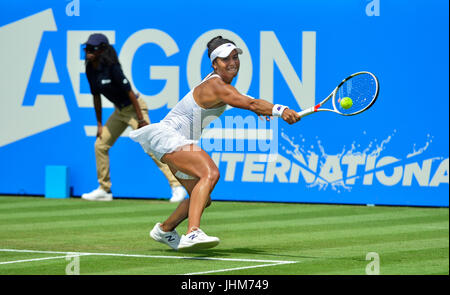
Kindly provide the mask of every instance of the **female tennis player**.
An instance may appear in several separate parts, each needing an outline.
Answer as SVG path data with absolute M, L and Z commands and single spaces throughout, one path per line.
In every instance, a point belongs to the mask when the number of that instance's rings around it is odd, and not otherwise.
M 241 49 L 236 47 L 234 42 L 218 36 L 214 38 L 207 44 L 209 57 L 212 63 L 213 71 L 198 85 L 191 90 L 167 115 L 160 123 L 151 124 L 131 132 L 130 136 L 134 141 L 139 142 L 145 151 L 153 153 L 158 159 L 167 164 L 179 181 L 187 190 L 189 197 L 180 203 L 173 213 L 162 223 L 157 223 L 149 234 L 154 240 L 166 244 L 176 250 L 183 250 L 204 249 L 214 247 L 219 244 L 219 238 L 207 235 L 200 228 L 200 222 L 203 210 L 211 204 L 210 195 L 219 179 L 219 170 L 208 154 L 197 145 L 202 130 L 225 111 L 227 105 L 252 111 L 258 115 L 265 116 L 279 116 L 288 123 L 292 124 L 300 120 L 298 113 L 285 106 L 271 103 L 261 99 L 254 99 L 240 93 L 230 84 L 239 71 L 240 63 L 238 55 L 242 53 Z M 188 217 L 188 227 L 186 235 L 180 237 L 175 228 Z

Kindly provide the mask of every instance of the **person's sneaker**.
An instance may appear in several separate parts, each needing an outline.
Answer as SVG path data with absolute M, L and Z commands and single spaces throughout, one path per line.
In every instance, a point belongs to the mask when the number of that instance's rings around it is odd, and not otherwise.
M 193 231 L 186 235 L 182 235 L 178 248 L 179 251 L 188 250 L 193 250 L 206 249 L 214 247 L 218 245 L 220 241 L 219 238 L 206 235 L 202 230 L 198 228 L 197 230 Z
M 157 241 L 167 245 L 171 247 L 172 249 L 177 250 L 180 241 L 180 237 L 176 230 L 175 229 L 172 231 L 168 232 L 164 232 L 160 227 L 161 223 L 157 223 L 154 227 L 150 232 L 150 237 Z
M 111 192 L 109 193 L 102 189 L 103 188 L 98 188 L 93 191 L 89 193 L 86 193 L 81 196 L 81 198 L 85 200 L 96 201 L 112 201 L 113 197 Z
M 181 186 L 174 186 L 176 187 L 172 187 L 172 196 L 170 200 L 170 202 L 180 202 L 184 200 L 187 194 L 186 190 Z

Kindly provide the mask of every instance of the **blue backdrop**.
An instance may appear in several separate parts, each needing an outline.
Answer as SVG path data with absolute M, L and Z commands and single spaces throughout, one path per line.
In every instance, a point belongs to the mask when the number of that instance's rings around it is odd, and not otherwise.
M 234 40 L 245 52 L 241 57 L 241 71 L 234 85 L 242 92 L 299 110 L 307 108 L 327 96 L 340 81 L 351 73 L 366 70 L 378 76 L 381 87 L 379 99 L 371 109 L 358 116 L 344 117 L 329 113 L 312 114 L 293 126 L 276 119 L 265 123 L 246 110 L 228 109 L 220 120 L 213 122 L 202 140 L 202 146 L 218 164 L 222 176 L 211 197 L 216 200 L 231 200 L 435 206 L 449 205 L 449 76 L 448 1 L 325 0 L 231 1 L 216 6 L 212 1 L 114 1 L 110 0 L 38 1 L 8 1 L 0 0 L 0 55 L 2 68 L 0 72 L 0 194 L 44 194 L 45 165 L 65 165 L 69 167 L 73 195 L 78 196 L 97 187 L 94 148 L 96 123 L 92 100 L 85 75 L 82 46 L 91 32 L 102 32 L 107 35 L 117 51 L 125 73 L 149 105 L 150 120 L 157 123 L 211 68 L 205 51 L 208 40 L 219 34 Z M 164 198 L 170 197 L 170 189 L 163 175 L 139 146 L 127 137 L 127 130 L 110 151 L 112 190 L 115 197 Z M 104 101 L 104 122 L 113 111 L 112 105 Z M 231 136 L 227 128 L 245 130 Z

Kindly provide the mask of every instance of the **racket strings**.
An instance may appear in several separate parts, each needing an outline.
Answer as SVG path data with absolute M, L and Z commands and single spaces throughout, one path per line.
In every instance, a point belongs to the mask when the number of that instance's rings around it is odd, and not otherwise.
M 377 83 L 374 78 L 369 74 L 360 74 L 349 79 L 342 84 L 336 93 L 335 100 L 336 100 L 335 105 L 338 111 L 344 114 L 352 114 L 360 112 L 370 106 L 373 101 L 376 97 L 377 89 Z M 340 101 L 345 97 L 350 97 L 352 101 L 352 105 L 349 109 L 345 109 L 340 105 Z

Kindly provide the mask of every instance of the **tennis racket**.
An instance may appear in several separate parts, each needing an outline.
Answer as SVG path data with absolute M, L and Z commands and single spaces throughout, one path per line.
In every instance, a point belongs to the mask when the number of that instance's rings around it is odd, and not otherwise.
M 300 118 L 319 111 L 327 111 L 346 116 L 350 116 L 358 114 L 370 108 L 375 102 L 378 96 L 379 90 L 379 85 L 377 77 L 373 74 L 365 71 L 361 71 L 351 75 L 345 79 L 332 91 L 328 97 L 318 104 L 314 106 L 299 112 Z M 353 103 L 351 107 L 345 109 L 341 106 L 340 102 L 343 97 L 350 97 Z M 325 103 L 332 98 L 333 109 L 321 108 Z

